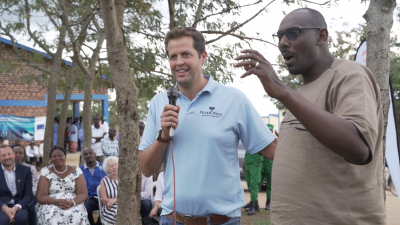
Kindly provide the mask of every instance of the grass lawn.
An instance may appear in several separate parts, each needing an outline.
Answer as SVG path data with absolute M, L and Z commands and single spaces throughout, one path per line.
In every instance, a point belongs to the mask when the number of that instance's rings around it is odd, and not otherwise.
M 241 211 L 242 212 L 241 223 L 243 225 L 269 225 L 270 223 L 270 211 L 268 210 L 264 210 L 264 208 L 260 208 L 260 211 L 255 213 L 254 215 L 248 215 L 246 211 L 242 208 Z

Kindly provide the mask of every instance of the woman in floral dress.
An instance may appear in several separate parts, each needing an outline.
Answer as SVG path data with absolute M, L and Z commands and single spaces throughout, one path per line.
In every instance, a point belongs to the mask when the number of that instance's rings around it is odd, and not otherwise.
M 83 202 L 87 199 L 88 194 L 84 177 L 80 168 L 66 165 L 66 151 L 60 147 L 56 147 L 51 150 L 50 155 L 52 167 L 44 167 L 41 171 L 36 198 L 40 204 L 38 212 L 38 224 L 43 225 L 51 225 L 55 224 L 60 225 L 65 225 L 69 224 L 78 225 L 88 225 L 87 212 Z

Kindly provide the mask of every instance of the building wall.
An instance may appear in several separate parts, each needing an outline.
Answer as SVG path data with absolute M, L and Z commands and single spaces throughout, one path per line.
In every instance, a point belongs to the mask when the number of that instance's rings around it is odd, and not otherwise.
M 45 101 L 47 92 L 47 84 L 40 84 L 33 80 L 34 76 L 38 77 L 49 76 L 47 75 L 43 75 L 43 72 L 39 70 L 29 66 L 24 62 L 16 62 L 17 57 L 11 46 L 0 42 L 0 65 L 12 62 L 17 64 L 20 66 L 9 72 L 0 69 L 0 100 L 14 100 L 37 101 Z M 47 107 L 43 106 L 8 106 L 0 105 L 0 115 L 10 115 L 24 117 L 29 117 L 46 116 Z M 100 94 L 107 95 L 108 93 L 107 88 L 100 88 L 102 89 L 93 90 L 93 94 Z M 40 66 L 51 69 L 52 63 L 51 61 L 46 59 Z M 84 94 L 84 91 L 75 90 L 73 90 L 73 94 Z M 26 56 L 33 56 L 33 54 L 25 52 Z M 28 78 L 31 81 L 28 85 Z M 63 77 L 59 78 L 63 80 Z M 64 93 L 58 92 L 60 94 Z

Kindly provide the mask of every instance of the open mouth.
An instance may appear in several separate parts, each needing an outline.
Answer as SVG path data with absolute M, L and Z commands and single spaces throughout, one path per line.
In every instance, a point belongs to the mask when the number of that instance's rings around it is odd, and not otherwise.
M 283 54 L 283 56 L 285 60 L 285 64 L 287 65 L 291 63 L 294 58 L 294 55 L 290 54 Z
M 181 74 L 185 73 L 190 70 L 188 69 L 180 69 L 176 70 L 176 71 L 178 75 Z

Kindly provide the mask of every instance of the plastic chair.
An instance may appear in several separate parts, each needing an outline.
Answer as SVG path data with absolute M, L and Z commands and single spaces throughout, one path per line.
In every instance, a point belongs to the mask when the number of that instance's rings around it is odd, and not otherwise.
M 102 220 L 102 216 L 101 211 L 103 205 L 101 199 L 101 186 L 100 184 L 97 188 L 98 203 L 99 205 L 99 216 L 101 220 L 101 223 L 104 225 L 113 225 L 107 222 Z
M 156 187 L 157 181 L 154 181 L 151 186 L 151 199 L 152 207 L 154 207 L 154 187 Z

